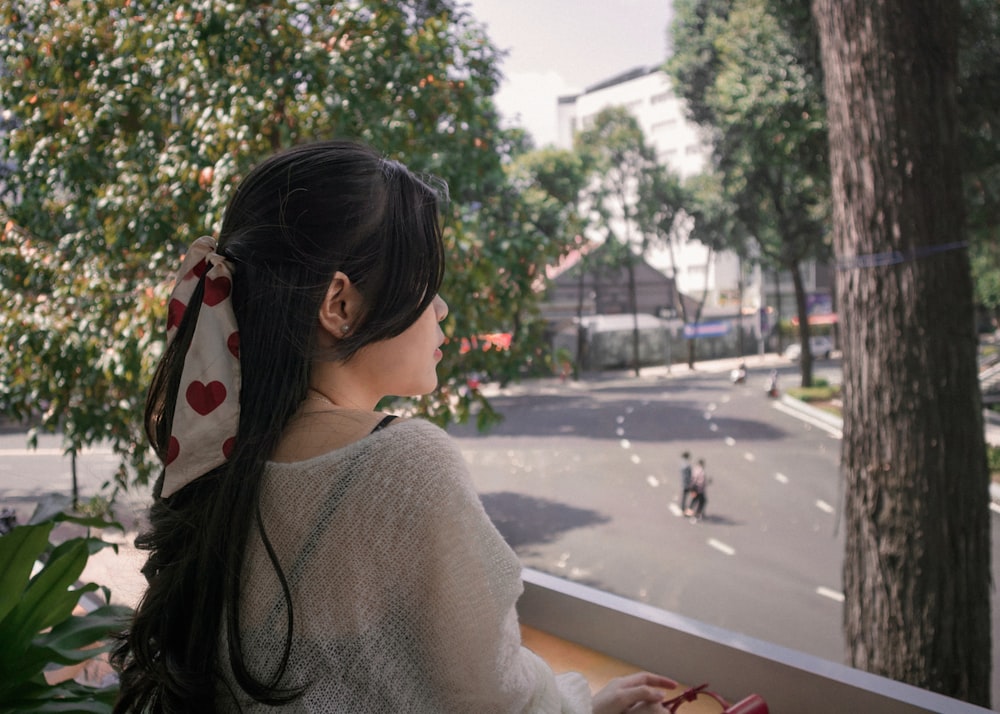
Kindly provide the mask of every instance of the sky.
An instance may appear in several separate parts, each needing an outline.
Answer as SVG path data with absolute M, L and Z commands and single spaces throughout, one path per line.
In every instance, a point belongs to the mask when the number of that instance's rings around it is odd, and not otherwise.
M 507 123 L 518 123 L 530 132 L 539 146 L 556 142 L 556 110 L 558 97 L 579 93 L 589 86 L 636 67 L 657 65 L 666 58 L 668 25 L 670 20 L 670 0 L 466 0 L 471 13 L 486 26 L 487 34 L 497 47 L 508 52 L 501 65 L 504 80 L 496 97 L 497 104 Z

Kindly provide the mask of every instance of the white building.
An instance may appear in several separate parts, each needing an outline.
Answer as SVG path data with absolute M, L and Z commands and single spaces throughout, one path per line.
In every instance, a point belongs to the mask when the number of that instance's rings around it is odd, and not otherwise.
M 610 106 L 623 106 L 635 116 L 649 144 L 655 149 L 658 159 L 683 179 L 701 172 L 708 162 L 711 150 L 699 127 L 686 118 L 684 102 L 672 92 L 670 76 L 660 69 L 639 67 L 615 76 L 588 88 L 581 94 L 558 99 L 558 146 L 571 149 L 574 134 L 590 125 L 599 111 Z M 678 290 L 698 300 L 707 289 L 705 314 L 734 314 L 740 309 L 739 288 L 740 260 L 731 252 L 710 254 L 707 248 L 699 242 L 682 238 L 675 253 L 673 266 L 667 249 L 655 250 L 646 257 L 649 264 L 675 278 Z M 745 277 L 743 288 L 743 305 L 747 310 L 761 307 L 761 280 L 759 270 L 752 270 Z

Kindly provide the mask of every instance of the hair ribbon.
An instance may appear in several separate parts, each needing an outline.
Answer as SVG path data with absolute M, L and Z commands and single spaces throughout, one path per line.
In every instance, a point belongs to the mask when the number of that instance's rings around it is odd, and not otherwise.
M 204 281 L 204 290 L 191 341 L 185 356 L 168 445 L 161 496 L 168 497 L 192 481 L 227 461 L 235 441 L 239 419 L 240 366 L 239 357 L 239 333 L 232 304 L 233 264 L 217 253 L 215 241 L 209 237 L 201 237 L 193 244 L 182 262 L 168 305 L 167 344 L 173 341 L 199 282 Z

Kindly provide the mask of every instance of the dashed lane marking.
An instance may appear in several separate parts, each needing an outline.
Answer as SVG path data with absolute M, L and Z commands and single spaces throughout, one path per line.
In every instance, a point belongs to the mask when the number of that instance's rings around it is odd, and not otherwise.
M 724 543 L 713 538 L 709 538 L 707 542 L 709 546 L 727 555 L 731 556 L 735 554 L 735 549 Z
M 824 501 L 820 499 L 815 502 L 816 507 L 823 511 L 827 513 L 834 513 L 834 507 Z
M 787 476 L 779 472 L 775 474 L 775 480 L 783 484 L 788 484 L 789 480 Z
M 821 586 L 816 589 L 816 593 L 821 596 L 828 598 L 837 602 L 844 602 L 845 598 L 844 593 Z

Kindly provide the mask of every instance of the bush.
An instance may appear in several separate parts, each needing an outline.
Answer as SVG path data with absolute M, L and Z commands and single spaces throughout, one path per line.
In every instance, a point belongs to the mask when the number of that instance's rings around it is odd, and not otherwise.
M 991 445 L 987 445 L 987 451 L 989 472 L 995 476 L 1000 475 L 1000 447 Z
M 130 613 L 130 608 L 110 605 L 110 591 L 95 584 L 77 585 L 90 555 L 114 545 L 88 535 L 71 538 L 57 545 L 49 540 L 57 522 L 71 522 L 90 528 L 122 527 L 103 518 L 71 515 L 63 512 L 66 503 L 53 500 L 39 506 L 27 525 L 16 526 L 0 538 L 0 643 L 0 712 L 81 712 L 91 714 L 110 713 L 117 694 L 117 685 L 97 687 L 71 680 L 49 684 L 44 674 L 49 665 L 75 665 L 86 662 L 111 649 L 110 636 L 122 629 Z M 105 604 L 85 614 L 74 614 L 82 594 L 103 590 Z

